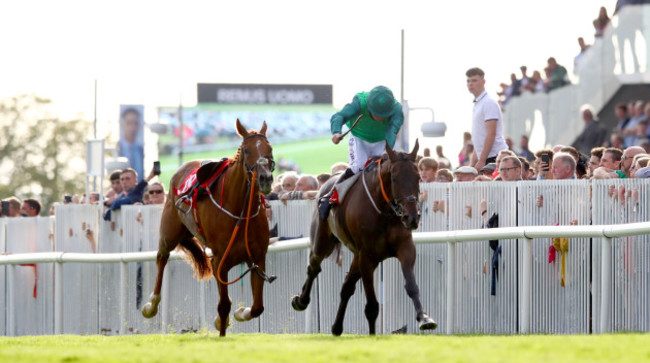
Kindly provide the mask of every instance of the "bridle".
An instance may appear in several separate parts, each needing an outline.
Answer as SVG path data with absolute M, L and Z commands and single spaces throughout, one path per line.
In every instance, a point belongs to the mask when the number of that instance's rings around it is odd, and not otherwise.
M 260 157 L 251 167 L 247 165 L 245 155 L 243 155 L 243 163 L 246 170 L 249 175 L 252 175 L 254 169 L 257 170 L 259 166 L 267 166 L 272 173 L 275 169 L 275 163 L 272 158 L 264 157 Z M 259 133 L 253 133 L 255 134 L 250 134 L 243 138 L 242 144 L 248 139 L 255 137 L 260 137 L 264 139 L 269 144 L 267 137 L 263 134 Z M 249 183 L 250 185 L 250 180 Z
M 381 174 L 381 167 L 382 159 L 380 158 L 376 161 L 377 165 L 377 175 L 379 182 L 381 191 L 384 201 L 388 204 L 392 211 L 397 217 L 402 218 L 407 214 L 404 212 L 406 209 L 405 204 L 412 203 L 417 201 L 417 195 L 409 195 L 393 200 L 389 198 L 386 192 Z M 362 171 L 362 180 L 364 189 L 376 212 L 381 215 L 384 214 L 391 214 L 389 213 L 385 213 L 380 210 L 374 200 L 368 188 L 367 183 L 365 177 L 365 171 Z

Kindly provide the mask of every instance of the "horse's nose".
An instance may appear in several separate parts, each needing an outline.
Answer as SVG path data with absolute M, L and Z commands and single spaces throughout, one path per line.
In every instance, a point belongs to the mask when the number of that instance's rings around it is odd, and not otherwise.
M 263 194 L 268 194 L 271 190 L 271 188 L 273 180 L 273 175 L 270 173 L 262 173 L 258 176 L 260 188 Z
M 273 179 L 273 175 L 270 173 L 262 173 L 260 176 L 260 183 L 265 184 L 272 184 Z
M 418 228 L 419 220 L 417 217 L 410 214 L 407 214 L 403 216 L 402 221 L 403 225 L 407 228 L 413 230 Z

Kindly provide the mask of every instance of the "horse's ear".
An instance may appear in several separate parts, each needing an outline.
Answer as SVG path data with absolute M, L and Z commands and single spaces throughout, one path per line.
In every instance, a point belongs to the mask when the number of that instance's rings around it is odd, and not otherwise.
M 241 124 L 239 119 L 236 120 L 236 125 L 237 133 L 243 138 L 247 136 L 248 136 L 248 132 L 245 127 Z
M 266 135 L 267 127 L 267 125 L 265 121 L 263 121 L 263 123 L 262 127 L 260 131 L 261 134 Z
M 389 159 L 391 162 L 395 161 L 396 157 L 396 155 L 395 153 L 389 144 L 387 140 L 386 143 L 386 151 L 388 155 Z
M 419 142 L 417 138 L 416 139 L 415 144 L 413 149 L 411 153 L 410 152 L 410 157 L 414 162 L 417 158 L 417 154 L 419 147 Z

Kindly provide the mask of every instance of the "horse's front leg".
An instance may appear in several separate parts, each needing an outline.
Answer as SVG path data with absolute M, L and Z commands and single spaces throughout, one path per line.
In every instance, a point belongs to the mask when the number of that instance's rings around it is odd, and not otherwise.
M 416 250 L 413 243 L 404 243 L 402 248 L 398 249 L 397 257 L 400 262 L 405 281 L 405 288 L 408 295 L 412 301 L 417 314 L 416 318 L 418 322 L 420 330 L 431 330 L 436 329 L 437 323 L 424 312 L 422 306 L 419 295 L 419 289 L 415 279 L 414 271 L 414 267 L 416 255 Z
M 226 335 L 226 330 L 229 323 L 229 315 L 232 303 L 228 294 L 228 285 L 220 283 L 218 277 L 219 275 L 222 281 L 228 281 L 228 272 L 231 267 L 226 262 L 222 267 L 221 274 L 218 275 L 218 264 L 222 257 L 215 255 L 213 259 L 213 274 L 217 281 L 219 293 L 218 311 L 218 315 L 214 323 L 216 328 L 222 337 Z
M 369 261 L 367 258 L 360 261 L 360 271 L 366 297 L 366 302 L 365 313 L 369 326 L 369 335 L 375 335 L 376 322 L 379 312 L 379 304 L 375 294 L 374 283 L 374 271 L 377 265 L 374 261 Z
M 234 312 L 234 316 L 237 321 L 248 321 L 261 315 L 264 311 L 263 298 L 264 279 L 258 275 L 256 271 L 251 271 L 251 286 L 253 297 L 253 303 L 252 307 L 240 307 Z M 265 271 L 265 256 L 258 265 L 261 271 Z
M 355 254 L 351 263 L 350 270 L 346 276 L 340 293 L 341 299 L 335 320 L 335 321 L 332 327 L 332 334 L 338 336 L 342 334 L 343 328 L 343 322 L 347 305 L 351 296 L 355 293 L 355 286 L 361 276 L 359 270 L 358 255 Z

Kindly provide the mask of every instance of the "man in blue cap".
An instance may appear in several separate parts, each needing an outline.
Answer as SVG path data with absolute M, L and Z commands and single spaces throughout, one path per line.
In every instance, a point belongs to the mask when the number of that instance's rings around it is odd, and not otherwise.
M 332 142 L 337 145 L 343 138 L 342 127 L 344 123 L 351 129 L 348 143 L 349 161 L 349 167 L 336 183 L 339 183 L 363 169 L 368 159 L 382 155 L 385 150 L 385 141 L 393 148 L 398 133 L 403 123 L 403 113 L 401 104 L 396 101 L 391 90 L 383 86 L 377 86 L 369 92 L 362 92 L 355 95 L 351 103 L 344 106 L 342 110 L 334 114 L 331 119 Z M 326 219 L 331 207 L 330 198 L 334 190 L 321 198 L 319 207 L 320 217 Z

